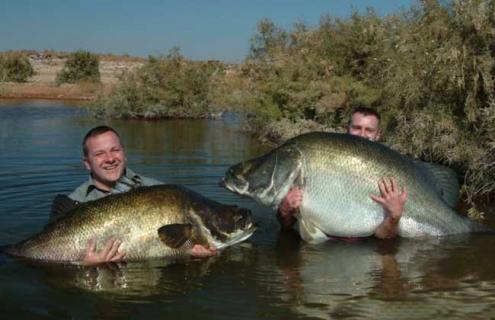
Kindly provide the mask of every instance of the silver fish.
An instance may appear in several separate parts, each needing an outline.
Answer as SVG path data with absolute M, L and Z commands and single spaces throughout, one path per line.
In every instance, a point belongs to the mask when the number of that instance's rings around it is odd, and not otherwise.
M 289 140 L 279 147 L 260 157 L 240 163 L 229 168 L 223 180 L 223 185 L 233 192 L 253 198 L 261 204 L 276 209 L 291 187 L 295 185 L 302 187 L 304 194 L 298 217 L 298 228 L 303 239 L 309 242 L 316 243 L 327 240 L 328 236 L 349 237 L 363 237 L 372 235 L 385 217 L 382 207 L 371 200 L 370 195 L 379 195 L 378 182 L 383 177 L 391 176 L 396 178 L 399 185 L 407 187 L 409 196 L 398 229 L 399 235 L 405 237 L 438 236 L 476 231 L 485 231 L 487 228 L 458 214 L 452 208 L 456 201 L 457 194 L 451 195 L 448 191 L 457 192 L 457 184 L 453 183 L 454 187 L 445 185 L 456 178 L 438 179 L 446 171 L 433 174 L 434 166 L 428 167 L 381 144 L 369 141 L 360 137 L 344 134 L 315 132 L 299 136 Z

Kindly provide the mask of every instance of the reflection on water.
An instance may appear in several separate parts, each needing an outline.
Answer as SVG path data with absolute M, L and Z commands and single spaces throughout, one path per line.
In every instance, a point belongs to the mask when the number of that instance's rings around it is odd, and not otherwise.
M 331 241 L 317 246 L 303 243 L 294 232 L 280 233 L 272 212 L 219 187 L 217 183 L 231 164 L 264 153 L 266 149 L 241 132 L 237 121 L 180 120 L 161 121 L 114 121 L 108 122 L 119 131 L 126 145 L 130 166 L 138 172 L 171 183 L 183 184 L 217 201 L 250 208 L 261 226 L 249 241 L 222 251 L 218 256 L 206 259 L 161 260 L 104 266 L 95 268 L 30 262 L 0 255 L 0 309 L 7 318 L 128 318 L 175 317 L 193 319 L 340 319 L 344 318 L 357 319 L 488 319 L 495 314 L 495 271 L 492 255 L 495 237 L 487 235 L 459 236 L 442 239 L 398 239 L 391 241 L 368 239 L 356 242 Z M 87 177 L 81 162 L 80 140 L 87 130 L 101 122 L 87 117 L 81 109 L 64 104 L 33 102 L 0 106 L 0 245 L 18 241 L 41 229 L 47 220 L 51 200 L 56 193 L 68 193 Z M 487 213 L 490 220 L 494 213 Z
M 491 236 L 459 236 L 441 239 L 399 239 L 392 241 L 364 240 L 359 243 L 348 243 L 341 241 L 331 241 L 317 246 L 301 243 L 294 235 L 281 233 L 277 249 L 278 253 L 276 263 L 280 272 L 278 279 L 287 289 L 282 298 L 285 304 L 289 305 L 295 313 L 312 318 L 331 319 L 335 318 L 408 319 L 442 318 L 457 319 L 490 317 L 495 310 L 495 274 L 493 270 L 493 260 L 490 253 L 495 243 L 495 238 Z

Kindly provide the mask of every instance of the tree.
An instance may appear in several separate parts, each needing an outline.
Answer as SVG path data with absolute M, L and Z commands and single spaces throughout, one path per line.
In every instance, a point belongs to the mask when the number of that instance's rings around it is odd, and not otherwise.
M 68 83 L 74 83 L 82 81 L 91 82 L 100 82 L 99 61 L 98 56 L 88 51 L 79 50 L 69 55 L 62 70 L 57 74 L 57 84 Z

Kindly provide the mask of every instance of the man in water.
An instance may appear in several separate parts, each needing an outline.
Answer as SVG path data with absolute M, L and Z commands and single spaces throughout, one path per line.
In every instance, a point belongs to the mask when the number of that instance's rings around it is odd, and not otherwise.
M 127 167 L 127 160 L 124 148 L 121 143 L 119 134 L 112 128 L 107 126 L 99 126 L 90 130 L 85 136 L 82 143 L 83 155 L 83 163 L 90 174 L 88 180 L 83 183 L 67 196 L 56 196 L 52 206 L 52 214 L 57 218 L 67 212 L 66 208 L 69 201 L 69 207 L 84 202 L 96 200 L 111 195 L 129 191 L 140 186 L 151 186 L 163 183 L 157 180 L 139 175 Z M 83 261 L 85 265 L 95 265 L 103 263 L 120 261 L 126 254 L 119 249 L 122 242 L 117 239 L 109 239 L 100 251 L 96 251 L 96 238 L 89 241 L 87 253 Z M 196 244 L 193 248 L 193 256 L 204 257 L 216 254 L 216 248 L 207 248 Z
M 394 177 L 386 177 L 377 182 L 380 192 L 380 196 L 374 195 L 370 195 L 371 199 L 381 205 L 384 211 L 385 215 L 383 222 L 377 228 L 374 234 L 377 238 L 384 239 L 396 237 L 397 233 L 398 223 L 402 214 L 408 195 L 406 188 L 399 188 Z M 353 135 L 360 136 L 371 141 L 379 141 L 381 133 L 379 127 L 380 115 L 372 109 L 366 108 L 356 108 L 352 113 L 347 128 L 347 133 Z M 297 187 L 292 187 L 282 201 L 277 212 L 277 218 L 283 230 L 291 229 L 297 220 L 295 216 L 302 201 L 303 195 L 303 190 Z

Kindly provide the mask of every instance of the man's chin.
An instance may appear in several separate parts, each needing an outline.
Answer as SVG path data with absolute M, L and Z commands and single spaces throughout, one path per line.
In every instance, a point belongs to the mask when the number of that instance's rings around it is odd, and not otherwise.
M 123 170 L 117 170 L 115 171 L 105 172 L 104 177 L 106 181 L 112 184 L 116 183 L 120 178 L 123 174 Z
M 120 179 L 121 175 L 122 174 L 112 174 L 114 175 L 109 175 L 106 177 L 107 181 L 108 181 L 114 184 L 115 183 Z

